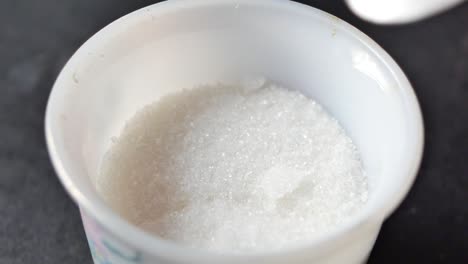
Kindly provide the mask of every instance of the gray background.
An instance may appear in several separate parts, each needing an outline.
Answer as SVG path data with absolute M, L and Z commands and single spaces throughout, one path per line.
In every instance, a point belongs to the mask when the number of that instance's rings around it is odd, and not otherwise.
M 24 264 L 49 263 L 92 263 L 86 243 L 77 208 L 68 197 L 59 183 L 51 166 L 44 143 L 43 118 L 47 98 L 54 80 L 64 63 L 79 46 L 94 33 L 113 20 L 131 11 L 155 2 L 138 0 L 117 1 L 105 0 L 0 0 L 0 263 Z M 426 125 L 426 145 L 422 167 L 415 184 L 406 200 L 391 218 L 386 221 L 368 263 L 468 263 L 468 120 L 468 3 L 446 13 L 419 23 L 403 26 L 378 26 L 361 21 L 351 14 L 342 1 L 320 0 L 307 2 L 344 19 L 372 37 L 388 51 L 402 67 L 413 84 L 420 101 Z

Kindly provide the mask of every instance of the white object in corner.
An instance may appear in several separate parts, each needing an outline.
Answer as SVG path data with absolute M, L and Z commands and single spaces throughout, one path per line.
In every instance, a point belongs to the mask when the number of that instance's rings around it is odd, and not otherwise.
M 415 22 L 447 10 L 465 1 L 466 0 L 388 0 L 384 1 L 366 0 L 346 0 L 347 4 L 354 13 L 363 19 L 378 24 L 401 24 Z

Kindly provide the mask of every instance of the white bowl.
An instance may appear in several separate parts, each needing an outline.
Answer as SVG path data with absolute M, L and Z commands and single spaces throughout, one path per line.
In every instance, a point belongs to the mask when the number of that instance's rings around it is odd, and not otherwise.
M 202 0 L 194 1 L 172 0 L 139 10 L 114 22 L 95 35 L 80 48 L 62 70 L 51 92 L 46 114 L 46 136 L 51 158 L 61 181 L 81 210 L 86 231 L 95 263 L 106 261 L 115 263 L 360 263 L 367 258 L 383 221 L 397 207 L 408 191 L 414 179 L 420 162 L 423 145 L 423 126 L 419 107 L 411 86 L 401 70 L 388 54 L 367 36 L 338 18 L 316 9 L 289 1 L 265 0 Z M 117 135 L 127 119 L 143 106 L 170 92 L 204 83 L 219 81 L 229 82 L 250 76 L 264 76 L 286 87 L 299 90 L 318 101 L 339 120 L 359 149 L 370 181 L 370 200 L 362 211 L 334 230 L 304 244 L 275 251 L 250 253 L 241 255 L 222 255 L 200 250 L 189 249 L 148 234 L 122 219 L 103 202 L 92 186 L 101 160 L 110 143 L 111 137 Z

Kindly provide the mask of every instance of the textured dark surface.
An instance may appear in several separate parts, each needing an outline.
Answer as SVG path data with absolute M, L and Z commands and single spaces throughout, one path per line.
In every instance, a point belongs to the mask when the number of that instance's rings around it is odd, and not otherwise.
M 72 263 L 92 263 L 82 228 L 77 208 L 68 197 L 59 183 L 50 164 L 44 142 L 43 127 L 43 116 L 47 98 L 53 82 L 60 69 L 76 48 L 95 32 L 113 20 L 131 11 L 150 4 L 155 1 L 70 0 L 12 1 L 0 1 L 0 264 Z M 368 263 L 468 263 L 468 158 L 468 3 L 431 19 L 411 25 L 386 27 L 374 25 L 361 21 L 351 14 L 342 1 L 322 1 L 309 1 L 310 5 L 318 7 L 348 21 L 373 38 L 387 50 L 401 66 L 413 84 L 420 101 L 426 125 L 426 144 L 422 166 L 415 184 L 408 197 L 396 212 L 386 221 Z

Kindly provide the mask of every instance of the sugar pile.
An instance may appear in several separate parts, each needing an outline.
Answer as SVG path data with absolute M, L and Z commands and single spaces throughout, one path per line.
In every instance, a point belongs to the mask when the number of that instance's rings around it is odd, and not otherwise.
M 286 245 L 308 240 L 321 233 L 331 229 L 359 210 L 367 200 L 367 182 L 356 148 L 336 121 L 317 104 L 300 93 L 262 82 L 253 85 L 237 86 L 214 85 L 188 90 L 167 96 L 141 110 L 129 121 L 104 158 L 96 185 L 98 191 L 109 204 L 124 217 L 136 225 L 161 237 L 196 248 L 202 248 L 222 252 L 240 252 L 280 248 Z

